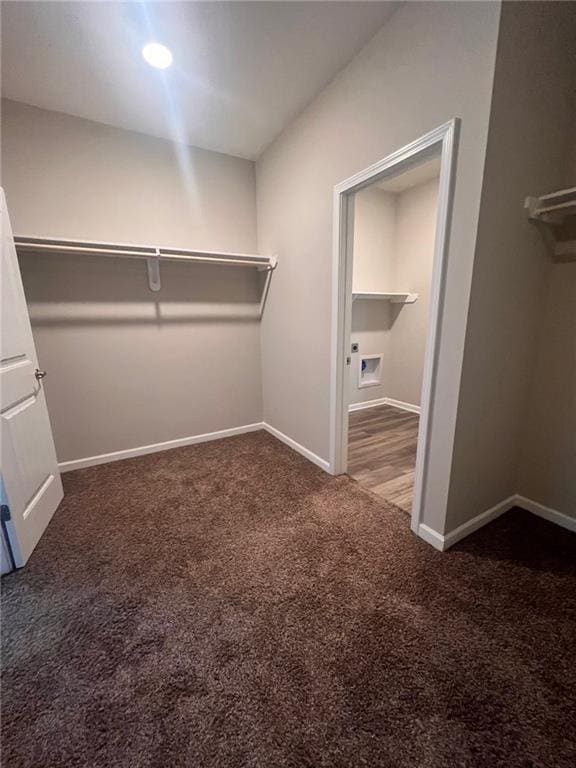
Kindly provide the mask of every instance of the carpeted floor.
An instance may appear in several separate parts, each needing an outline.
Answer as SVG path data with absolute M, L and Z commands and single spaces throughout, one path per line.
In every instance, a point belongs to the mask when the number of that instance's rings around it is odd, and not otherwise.
M 346 478 L 331 478 L 267 434 L 253 434 L 83 470 L 64 476 L 67 496 L 26 569 L 3 579 L 3 766 L 45 768 L 216 768 L 431 767 L 573 768 L 576 763 L 576 536 L 517 510 L 510 513 L 443 555 L 411 535 L 407 518 Z

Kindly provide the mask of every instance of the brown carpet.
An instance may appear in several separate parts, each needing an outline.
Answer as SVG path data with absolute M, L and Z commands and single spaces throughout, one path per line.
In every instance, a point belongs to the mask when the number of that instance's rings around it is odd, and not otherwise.
M 576 536 L 515 510 L 443 555 L 412 536 L 405 517 L 346 478 L 331 478 L 265 433 L 253 434 L 83 470 L 64 476 L 67 496 L 26 569 L 3 580 L 3 765 L 8 767 L 255 768 L 390 767 L 575 768 L 576 752 Z

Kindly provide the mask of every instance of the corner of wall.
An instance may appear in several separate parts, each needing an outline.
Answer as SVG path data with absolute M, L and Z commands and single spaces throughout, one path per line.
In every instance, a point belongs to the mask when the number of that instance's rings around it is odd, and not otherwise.
M 541 311 L 535 312 L 534 307 L 542 308 L 546 284 L 551 274 L 550 258 L 537 230 L 527 221 L 523 206 L 524 196 L 560 187 L 564 164 L 563 154 L 570 117 L 565 94 L 568 83 L 569 35 L 556 16 L 562 9 L 546 3 L 504 3 L 502 11 L 486 157 L 464 355 L 446 528 L 452 530 L 518 491 L 517 487 L 524 421 L 527 417 L 531 375 L 534 368 Z

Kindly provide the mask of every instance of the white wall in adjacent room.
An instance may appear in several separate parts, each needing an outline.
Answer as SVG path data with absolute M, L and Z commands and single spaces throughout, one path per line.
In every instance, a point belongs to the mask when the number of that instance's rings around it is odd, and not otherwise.
M 375 186 L 357 193 L 354 202 L 354 255 L 353 286 L 355 291 L 404 291 L 419 294 L 414 304 L 393 304 L 387 301 L 356 299 L 352 309 L 352 341 L 360 344 L 359 353 L 353 354 L 350 377 L 350 403 L 358 403 L 386 397 L 419 407 L 428 327 L 429 304 L 436 226 L 438 186 L 438 177 L 396 193 L 387 192 Z M 361 354 L 383 354 L 381 385 L 358 387 Z
M 396 203 L 395 196 L 376 187 L 370 187 L 357 193 L 354 199 L 353 285 L 353 291 L 384 291 L 391 290 L 396 230 Z M 389 358 L 391 309 L 389 303 L 375 300 L 355 300 L 352 306 L 351 342 L 359 343 L 359 352 L 351 355 L 349 387 L 349 401 L 352 404 L 386 397 L 386 385 L 389 375 Z M 362 354 L 376 354 L 383 353 L 383 379 L 380 385 L 362 388 L 358 387 L 360 362 Z
M 396 218 L 396 245 L 394 263 L 394 290 L 418 293 L 418 299 L 414 304 L 400 305 L 391 305 L 394 318 L 391 336 L 389 397 L 409 404 L 420 405 L 424 362 L 429 319 L 430 291 L 434 254 L 438 193 L 438 179 L 434 179 L 403 192 L 397 197 Z
M 353 284 L 353 290 L 358 291 L 367 291 L 390 290 L 396 235 L 396 196 L 375 186 L 371 186 L 357 193 L 354 198 Z

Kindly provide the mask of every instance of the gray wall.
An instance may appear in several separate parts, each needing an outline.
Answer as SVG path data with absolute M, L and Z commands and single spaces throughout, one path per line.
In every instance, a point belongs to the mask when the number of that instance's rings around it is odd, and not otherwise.
M 265 420 L 321 457 L 329 457 L 330 334 L 332 261 L 332 208 L 333 186 L 455 116 L 463 118 L 447 273 L 449 293 L 441 335 L 438 383 L 443 394 L 433 414 L 437 434 L 431 445 L 430 473 L 426 487 L 428 510 L 425 522 L 438 531 L 444 526 L 465 332 L 462 318 L 467 312 L 485 155 L 500 9 L 497 3 L 402 3 L 387 25 L 302 115 L 279 137 L 257 162 L 258 226 L 260 249 L 279 253 L 282 261 L 273 283 L 262 329 Z
M 535 495 L 569 513 L 574 493 L 574 459 L 565 453 L 574 431 L 572 390 L 564 389 L 573 373 L 571 323 L 568 307 L 547 315 L 544 302 L 553 271 L 555 283 L 576 266 L 554 267 L 538 230 L 527 220 L 524 198 L 563 187 L 574 109 L 575 75 L 573 42 L 576 32 L 576 5 L 571 3 L 508 3 L 503 8 L 482 202 L 470 306 L 447 524 L 448 531 L 519 491 Z M 538 403 L 529 404 L 529 392 L 538 356 L 538 338 L 547 339 L 546 326 L 559 335 L 551 349 L 541 352 L 534 394 Z M 545 425 L 543 388 L 550 396 L 549 408 L 558 410 Z M 522 449 L 528 438 L 531 444 L 519 484 L 519 465 Z M 541 366 L 554 365 L 550 372 L 554 382 L 544 386 L 537 381 L 548 374 Z M 537 422 L 525 433 L 535 407 Z M 569 301 L 568 288 L 561 290 L 562 302 Z M 564 348 L 565 365 L 556 355 Z M 555 471 L 548 467 L 553 460 L 559 462 Z M 550 488 L 557 482 L 561 486 L 553 493 Z M 534 472 L 534 477 L 527 483 L 527 474 Z
M 390 347 L 392 323 L 392 308 L 389 302 L 372 300 L 355 300 L 352 307 L 351 343 L 359 343 L 359 353 L 351 353 L 351 362 L 349 374 L 348 404 L 364 403 L 389 396 L 388 391 L 388 386 L 390 374 Z M 381 384 L 359 388 L 359 370 L 362 356 L 370 354 L 383 354 Z
M 415 304 L 391 305 L 394 320 L 391 334 L 390 367 L 391 376 L 387 397 L 420 406 L 424 361 L 429 321 L 430 295 L 436 226 L 438 194 L 438 178 L 398 194 L 396 213 L 396 241 L 393 290 L 418 293 L 418 299 Z
M 377 291 L 407 291 L 419 294 L 415 304 L 398 305 L 383 301 L 355 300 L 352 310 L 352 340 L 360 343 L 360 353 L 352 355 L 350 390 L 350 403 L 356 403 L 387 397 L 416 406 L 420 405 L 425 350 L 428 330 L 430 293 L 436 225 L 438 190 L 438 178 L 394 194 L 373 187 L 356 194 L 354 206 L 354 290 Z M 382 385 L 358 389 L 358 368 L 362 353 L 383 353 Z
M 21 266 L 41 366 L 47 369 L 46 390 L 59 461 L 65 461 L 261 421 L 260 331 L 257 316 L 259 281 L 255 271 L 211 266 L 162 265 L 162 291 L 154 294 L 148 290 L 145 263 L 122 260 L 54 255 L 21 258 Z M 2 179 L 15 234 L 255 252 L 256 246 L 255 182 L 253 162 L 173 144 L 166 141 L 6 101 L 2 105 Z
M 357 193 L 354 198 L 353 287 L 353 291 L 392 291 L 392 276 L 396 231 L 396 203 L 394 195 L 374 187 L 370 187 Z M 382 398 L 387 395 L 386 386 L 389 374 L 389 355 L 392 312 L 390 303 L 374 300 L 355 300 L 352 307 L 351 341 L 359 344 L 360 352 L 352 355 L 349 384 L 349 403 L 358 403 Z M 361 354 L 384 354 L 382 385 L 363 388 L 357 387 Z
M 353 283 L 353 291 L 382 291 L 391 290 L 392 272 L 396 235 L 396 195 L 373 186 L 362 190 L 355 194 L 354 199 Z
M 548 279 L 543 309 L 538 312 L 540 324 L 536 355 L 521 442 L 521 458 L 518 491 L 526 497 L 565 514 L 576 518 L 576 263 L 553 265 Z M 571 186 L 576 186 L 576 177 L 573 177 Z
M 576 518 L 576 262 L 563 264 L 553 264 L 549 272 L 539 332 L 535 364 L 533 370 L 524 426 L 518 488 L 521 494 L 542 504 Z M 576 104 L 573 113 L 572 146 L 568 151 L 563 183 L 563 188 L 576 187 Z

